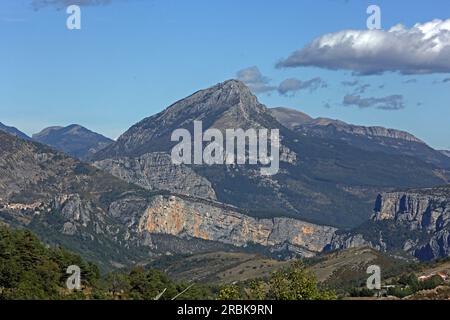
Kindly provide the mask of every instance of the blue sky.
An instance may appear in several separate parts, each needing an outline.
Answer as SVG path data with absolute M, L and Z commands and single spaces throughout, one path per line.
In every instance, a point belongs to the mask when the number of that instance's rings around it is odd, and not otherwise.
M 445 68 L 419 74 L 403 75 L 396 71 L 379 74 L 360 75 L 353 70 L 330 70 L 320 65 L 276 68 L 276 64 L 322 35 L 349 29 L 366 30 L 366 8 L 371 4 L 379 5 L 382 11 L 382 27 L 387 30 L 400 22 L 410 29 L 415 23 L 424 23 L 437 19 L 446 20 L 450 18 L 450 3 L 446 0 L 418 1 L 365 1 L 347 0 L 297 1 L 177 0 L 111 0 L 111 4 L 95 6 L 82 6 L 82 30 L 67 30 L 66 25 L 67 13 L 52 5 L 37 9 L 32 6 L 33 0 L 1 0 L 0 8 L 0 122 L 15 126 L 31 135 L 47 126 L 77 123 L 115 139 L 134 123 L 163 109 L 174 102 L 198 90 L 237 76 L 237 71 L 256 66 L 268 86 L 278 87 L 283 80 L 294 78 L 304 83 L 317 77 L 327 85 L 312 90 L 304 89 L 284 96 L 275 90 L 258 94 L 259 100 L 268 106 L 282 106 L 295 108 L 316 117 L 327 117 L 364 125 L 379 125 L 409 131 L 436 148 L 450 149 L 450 81 L 445 81 L 450 75 Z M 377 109 L 374 101 L 382 102 L 393 96 L 401 97 L 402 107 L 394 110 Z M 360 105 L 343 103 L 345 96 L 359 97 Z M 359 81 L 354 88 L 341 83 Z M 353 92 L 366 84 L 360 93 Z

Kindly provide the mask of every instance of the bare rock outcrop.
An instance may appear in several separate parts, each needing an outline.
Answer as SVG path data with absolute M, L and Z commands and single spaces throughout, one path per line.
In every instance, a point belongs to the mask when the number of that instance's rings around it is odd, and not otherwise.
M 422 239 L 408 239 L 404 246 L 409 251 L 421 260 L 431 260 L 441 257 L 445 257 L 450 255 L 450 187 L 443 187 L 418 190 L 413 190 L 406 193 L 391 193 L 382 195 L 378 199 L 373 218 L 374 221 L 389 221 L 398 226 L 405 226 L 412 231 L 418 231 L 422 234 Z M 415 246 L 410 245 L 415 242 Z
M 385 193 L 378 196 L 371 221 L 349 232 L 338 234 L 332 240 L 328 249 L 335 250 L 368 245 L 379 250 L 388 251 L 405 251 L 420 260 L 427 261 L 442 257 L 450 256 L 450 186 L 442 187 Z
M 411 230 L 424 230 L 431 233 L 438 232 L 446 228 L 450 225 L 450 199 L 448 194 L 444 190 L 434 189 L 426 189 L 418 191 L 386 193 L 378 197 L 373 218 L 374 221 L 378 221 L 389 220 L 399 224 L 407 224 Z
M 184 238 L 199 238 L 204 240 L 220 242 L 240 247 L 252 244 L 276 248 L 287 244 L 291 245 L 304 256 L 309 257 L 321 252 L 331 240 L 336 230 L 332 227 L 316 225 L 298 220 L 285 218 L 263 219 L 258 219 L 247 216 L 239 212 L 237 208 L 201 201 L 191 201 L 175 196 L 165 196 L 161 195 L 153 198 L 149 206 L 139 220 L 138 232 L 143 233 L 172 235 Z
M 209 181 L 205 178 L 199 175 L 190 167 L 183 165 L 176 165 L 172 164 L 169 154 L 161 152 L 149 153 L 135 158 L 123 157 L 125 158 L 107 159 L 93 163 L 96 167 L 130 183 L 138 185 L 149 190 L 164 190 L 185 195 L 210 199 L 216 199 L 216 194 Z

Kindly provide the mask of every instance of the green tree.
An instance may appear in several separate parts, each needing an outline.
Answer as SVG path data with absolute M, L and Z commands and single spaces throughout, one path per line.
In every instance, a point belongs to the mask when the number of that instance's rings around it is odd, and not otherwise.
M 143 267 L 139 266 L 140 267 L 136 267 L 131 271 L 129 276 L 131 289 L 130 290 L 130 296 L 132 299 L 147 300 L 153 300 L 157 296 L 164 291 L 164 295 L 160 298 L 163 300 L 173 298 L 178 292 L 175 283 L 170 279 L 163 273 L 157 270 L 153 269 L 146 271 Z
M 0 298 L 3 299 L 49 299 L 57 297 L 59 293 L 59 278 L 58 265 L 48 256 L 48 251 L 32 233 L 25 230 L 11 231 L 4 227 L 0 227 L 0 285 L 3 289 Z
M 221 287 L 218 296 L 218 300 L 238 300 L 242 299 L 263 300 L 327 300 L 336 299 L 335 293 L 330 291 L 320 289 L 315 278 L 305 268 L 301 262 L 294 262 L 291 266 L 273 272 L 267 281 L 259 280 L 251 281 L 248 287 L 244 287 L 243 291 L 247 294 L 242 295 L 240 286 L 234 285 L 228 285 Z
M 267 295 L 267 285 L 264 281 L 258 280 L 252 280 L 248 289 L 248 295 L 250 300 L 265 300 Z
M 13 230 L 0 226 L 0 300 L 5 299 L 127 299 L 142 299 L 151 300 L 164 291 L 161 299 L 171 299 L 186 289 L 188 285 L 176 283 L 163 273 L 154 269 L 146 270 L 142 267 L 135 267 L 129 272 L 115 272 L 102 277 L 99 268 L 95 264 L 85 261 L 79 256 L 60 247 L 49 248 L 42 244 L 37 237 L 27 230 Z M 70 265 L 77 265 L 81 268 L 82 290 L 70 291 L 66 288 L 67 275 L 66 270 Z M 211 287 L 196 285 L 184 292 L 180 299 L 204 299 L 213 298 L 213 291 Z
M 444 284 L 444 280 L 438 275 L 433 275 L 433 276 L 424 281 L 420 284 L 420 290 L 430 290 L 435 288 L 443 284 Z
M 242 298 L 239 287 L 235 285 L 226 285 L 222 287 L 221 286 L 218 296 L 218 300 L 241 300 Z
M 278 300 L 313 300 L 334 299 L 336 298 L 334 293 L 325 291 L 321 291 L 318 287 L 315 277 L 306 270 L 301 262 L 295 262 L 289 267 L 274 272 L 271 276 L 269 282 L 269 287 L 268 298 Z
M 130 292 L 131 288 L 130 279 L 129 275 L 122 273 L 115 272 L 107 275 L 106 280 L 107 286 L 107 291 L 110 292 L 113 297 L 114 298 L 119 297 L 123 298 L 126 294 Z
M 403 298 L 407 296 L 411 295 L 415 292 L 413 288 L 408 286 L 409 287 L 403 287 L 395 286 L 397 287 L 389 288 L 388 293 L 388 295 L 394 296 L 399 298 Z

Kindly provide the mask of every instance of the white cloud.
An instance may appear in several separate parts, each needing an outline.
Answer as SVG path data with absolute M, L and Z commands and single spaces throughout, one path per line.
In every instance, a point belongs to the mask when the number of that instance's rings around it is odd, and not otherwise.
M 271 79 L 263 75 L 255 65 L 238 71 L 236 75 L 237 80 L 241 81 L 247 85 L 253 93 L 259 94 L 260 93 L 270 93 L 276 90 L 280 95 L 289 96 L 294 96 L 299 90 L 308 90 L 312 92 L 318 89 L 327 87 L 327 83 L 319 77 L 316 77 L 305 81 L 294 78 L 290 78 L 283 81 L 277 86 L 271 84 Z
M 305 81 L 293 78 L 287 79 L 281 82 L 278 87 L 278 91 L 280 95 L 293 95 L 297 92 L 301 90 L 308 90 L 312 92 L 318 89 L 328 87 L 325 81 L 318 77 Z
M 399 72 L 403 74 L 417 74 L 450 73 L 450 19 L 446 20 L 437 19 L 430 22 L 415 25 L 409 29 L 399 24 L 387 31 L 379 30 L 346 30 L 334 33 L 326 34 L 314 40 L 305 47 L 295 52 L 291 56 L 277 64 L 278 68 L 313 66 L 335 70 L 351 70 L 360 74 L 378 74 L 390 71 Z
M 276 90 L 276 87 L 270 85 L 270 79 L 262 75 L 260 71 L 257 66 L 253 66 L 241 70 L 237 72 L 237 79 L 241 81 L 247 85 L 254 93 L 263 93 L 272 91 Z
M 370 108 L 374 108 L 384 110 L 399 110 L 405 108 L 405 107 L 402 95 L 393 95 L 384 97 L 376 98 L 372 97 L 368 98 L 363 98 L 358 95 L 346 95 L 343 100 L 343 106 L 356 106 L 361 109 Z

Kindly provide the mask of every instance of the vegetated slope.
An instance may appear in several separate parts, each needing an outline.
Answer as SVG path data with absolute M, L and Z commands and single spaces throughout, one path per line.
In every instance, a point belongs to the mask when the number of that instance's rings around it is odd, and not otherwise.
M 383 279 L 393 276 L 412 269 L 416 262 L 410 257 L 403 257 L 387 254 L 368 247 L 359 247 L 340 251 L 336 251 L 313 258 L 308 264 L 308 268 L 316 275 L 318 281 L 341 292 L 345 292 L 355 287 L 359 287 L 365 283 L 370 274 L 367 274 L 368 267 L 374 265 L 379 266 L 381 270 L 381 275 Z
M 273 272 L 290 265 L 297 260 L 281 261 L 272 259 L 256 254 L 241 252 L 221 252 L 217 251 L 191 255 L 180 255 L 160 258 L 150 265 L 166 273 L 176 280 L 190 280 L 196 283 L 211 283 L 230 284 L 238 282 L 246 282 L 251 280 L 268 278 Z M 383 280 L 407 271 L 414 270 L 416 263 L 410 258 L 392 256 L 367 247 L 362 247 L 322 254 L 313 258 L 303 259 L 306 269 L 312 273 L 323 286 L 327 286 L 336 290 L 340 293 L 345 293 L 355 287 L 359 287 L 366 282 L 368 275 L 366 271 L 369 266 L 374 265 L 381 266 Z
M 209 252 L 192 255 L 186 255 L 167 257 L 163 257 L 150 265 L 165 272 L 176 280 L 193 281 L 197 283 L 214 283 L 227 284 L 251 279 L 267 277 L 271 272 L 289 264 L 289 261 L 280 261 L 256 254 L 241 252 L 231 252 L 218 251 L 214 252 Z
M 149 196 L 148 192 L 89 166 L 41 144 L 25 141 L 4 133 L 0 133 L 0 219 L 14 226 L 24 226 L 35 231 L 45 241 L 62 244 L 104 265 L 129 262 L 146 254 L 134 252 L 135 245 L 128 234 L 127 224 L 133 217 L 129 212 L 143 210 Z M 114 207 L 114 203 L 121 200 L 124 202 L 121 207 Z
M 12 230 L 0 225 L 0 300 L 51 300 L 110 299 L 139 299 L 152 300 L 159 295 L 161 300 L 168 300 L 178 296 L 184 299 L 214 299 L 215 295 L 211 287 L 198 284 L 193 288 L 183 293 L 189 284 L 171 281 L 171 279 L 161 272 L 153 269 L 146 270 L 142 267 L 136 266 L 125 271 L 106 274 L 101 274 L 97 265 L 83 260 L 80 256 L 70 252 L 61 247 L 49 247 L 40 242 L 36 236 L 27 230 Z M 72 274 L 65 273 L 70 265 L 80 267 L 80 273 L 81 286 L 79 290 L 71 290 L 67 288 L 67 280 Z

